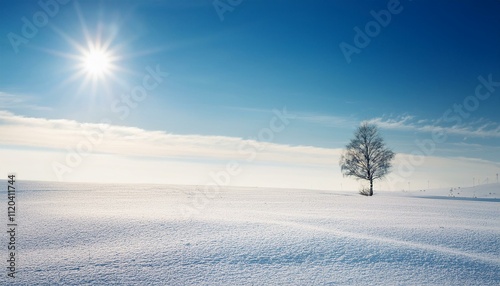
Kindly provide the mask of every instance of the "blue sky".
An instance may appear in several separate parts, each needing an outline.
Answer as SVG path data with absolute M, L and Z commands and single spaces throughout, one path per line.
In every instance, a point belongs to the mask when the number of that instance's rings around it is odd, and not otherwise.
M 1 19 L 0 117 L 1 147 L 8 164 L 1 167 L 5 174 L 13 165 L 26 179 L 182 183 L 202 184 L 228 160 L 237 160 L 246 171 L 234 177 L 231 184 L 270 186 L 333 188 L 348 186 L 355 189 L 359 183 L 341 177 L 338 167 L 338 154 L 360 122 L 366 120 L 377 123 L 389 146 L 400 155 L 394 173 L 403 178 L 396 189 L 411 181 L 417 186 L 428 186 L 431 179 L 441 186 L 470 184 L 474 177 L 493 179 L 500 169 L 500 85 L 500 17 L 500 1 L 385 1 L 118 1 L 43 1 L 2 2 Z M 91 153 L 62 177 L 54 174 L 54 161 L 64 164 L 70 149 L 81 141 L 82 130 L 94 130 L 104 119 L 111 127 L 101 143 L 93 145 Z M 81 67 L 86 53 L 93 44 L 108 55 L 108 69 L 101 75 L 93 75 Z M 127 106 L 123 98 L 138 90 L 151 69 L 169 73 L 139 101 Z M 291 114 L 289 124 L 270 138 L 258 138 L 279 110 Z M 238 157 L 238 143 L 268 141 L 270 147 L 259 149 L 257 159 L 250 162 Z M 420 152 L 428 159 L 407 175 L 401 166 L 412 153 Z M 153 169 L 178 170 L 180 165 L 194 172 L 190 175 L 154 173 Z M 343 42 L 358 50 L 348 60 L 341 48 Z M 171 136 L 176 136 L 175 152 L 166 152 L 161 147 L 170 144 Z M 357 28 L 364 33 L 365 45 L 356 47 Z M 431 140 L 436 147 L 425 153 L 419 144 Z M 129 179 L 139 164 L 143 170 L 142 179 Z M 446 139 L 438 142 L 432 138 L 432 131 L 446 133 Z M 122 167 L 97 173 L 99 166 L 115 166 L 119 161 Z M 41 156 L 36 166 L 30 166 L 29 157 Z M 25 27 L 24 17 L 36 28 L 36 32 Z M 145 148 L 158 151 L 144 152 Z M 324 161 L 315 159 L 326 156 Z

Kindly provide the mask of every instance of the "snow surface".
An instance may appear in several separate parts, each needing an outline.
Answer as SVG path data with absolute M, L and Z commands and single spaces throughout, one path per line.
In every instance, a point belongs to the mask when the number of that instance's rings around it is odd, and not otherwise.
M 405 192 L 378 192 L 372 197 L 361 196 L 354 192 L 253 188 L 227 188 L 207 200 L 196 186 L 111 185 L 25 182 L 19 184 L 18 189 L 18 277 L 10 280 L 3 274 L 0 283 L 10 282 L 16 285 L 500 285 L 500 185 L 494 184 L 453 191 L 455 198 L 448 189 Z M 197 206 L 196 213 L 186 217 L 185 206 Z M 7 200 L 5 194 L 0 201 L 6 213 Z M 7 246 L 7 236 L 3 233 L 0 244 Z M 1 181 L 2 189 L 6 190 L 6 182 Z M 6 214 L 0 221 L 5 227 Z

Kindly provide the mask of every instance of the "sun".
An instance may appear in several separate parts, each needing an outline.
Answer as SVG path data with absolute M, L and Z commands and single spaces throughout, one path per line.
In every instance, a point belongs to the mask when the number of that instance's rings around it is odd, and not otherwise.
M 105 50 L 101 49 L 91 49 L 83 54 L 83 68 L 87 74 L 93 77 L 100 77 L 104 75 L 110 71 L 111 67 L 111 57 Z
M 105 72 L 109 69 L 110 63 L 109 57 L 107 56 L 105 52 L 97 50 L 96 51 L 92 51 L 87 54 L 86 56 L 84 64 L 87 71 L 92 74 L 101 74 Z
M 104 42 L 98 37 L 92 41 L 88 36 L 87 43 L 83 45 L 79 44 L 75 41 L 72 42 L 77 50 L 79 54 L 73 54 L 67 57 L 77 61 L 77 64 L 73 67 L 76 71 L 68 81 L 83 79 L 78 90 L 78 94 L 84 90 L 90 90 L 92 94 L 96 94 L 111 93 L 112 87 L 117 83 L 121 85 L 123 81 L 119 78 L 123 70 L 117 64 L 121 58 L 117 56 L 117 50 L 110 46 L 111 40 Z
M 122 90 L 129 87 L 128 78 L 127 74 L 134 73 L 126 68 L 126 66 L 132 56 L 127 53 L 128 49 L 126 44 L 130 41 L 121 30 L 122 24 L 120 18 L 115 21 L 104 21 L 97 19 L 92 22 L 92 30 L 87 26 L 85 17 L 76 1 L 75 6 L 77 17 L 80 23 L 80 31 L 71 29 L 66 30 L 56 26 L 51 27 L 66 43 L 61 50 L 47 50 L 47 52 L 68 60 L 63 63 L 64 70 L 63 75 L 70 75 L 60 82 L 59 88 L 67 88 L 72 85 L 75 89 L 74 93 L 78 96 L 85 96 L 97 101 L 101 99 L 107 100 L 113 97 Z M 78 84 L 73 86 L 74 82 Z

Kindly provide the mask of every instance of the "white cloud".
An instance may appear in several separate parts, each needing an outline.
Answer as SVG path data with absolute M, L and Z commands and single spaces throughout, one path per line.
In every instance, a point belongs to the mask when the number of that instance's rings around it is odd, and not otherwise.
M 406 115 L 393 118 L 382 118 L 380 117 L 369 120 L 369 122 L 376 124 L 381 128 L 385 129 L 396 130 L 422 132 L 429 133 L 434 132 L 438 132 L 447 134 L 471 137 L 494 138 L 500 138 L 500 124 L 482 119 L 468 122 L 467 124 L 448 126 L 439 125 L 440 121 L 427 121 L 417 120 L 412 116 Z
M 337 162 L 341 150 L 304 146 L 292 146 L 233 137 L 219 136 L 186 135 L 172 134 L 161 131 L 150 131 L 138 128 L 122 126 L 91 123 L 80 123 L 72 120 L 35 118 L 19 116 L 6 111 L 0 111 L 0 134 L 9 135 L 0 137 L 0 144 L 50 148 L 58 150 L 75 149 L 80 148 L 85 151 L 90 149 L 92 153 L 98 153 L 139 156 L 189 159 L 236 160 L 248 161 L 255 156 L 256 160 L 263 162 L 271 162 L 306 165 L 330 165 Z
M 31 103 L 33 100 L 31 97 L 27 96 L 19 95 L 15 95 L 3 92 L 0 92 L 0 108 L 7 109 L 17 108 L 21 108 L 35 110 L 49 111 L 53 109 L 49 107 L 36 105 Z

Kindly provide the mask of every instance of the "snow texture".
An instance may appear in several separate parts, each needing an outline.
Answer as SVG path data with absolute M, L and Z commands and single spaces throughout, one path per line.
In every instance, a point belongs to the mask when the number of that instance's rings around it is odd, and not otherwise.
M 374 197 L 363 197 L 354 192 L 255 188 L 227 188 L 206 199 L 196 186 L 154 186 L 20 182 L 17 193 L 18 213 L 18 273 L 15 279 L 7 278 L 5 267 L 0 284 L 25 285 L 500 285 L 500 185 L 496 184 L 456 190 L 450 195 L 450 189 L 407 192 L 375 192 Z M 197 212 L 187 217 L 183 210 L 185 206 L 197 206 Z M 2 238 L 3 257 L 7 258 L 7 237 L 5 231 Z M 4 194 L 1 203 L 6 212 L 7 200 Z M 5 227 L 7 220 L 4 214 L 0 221 Z M 1 181 L 2 189 L 6 190 L 6 182 Z

